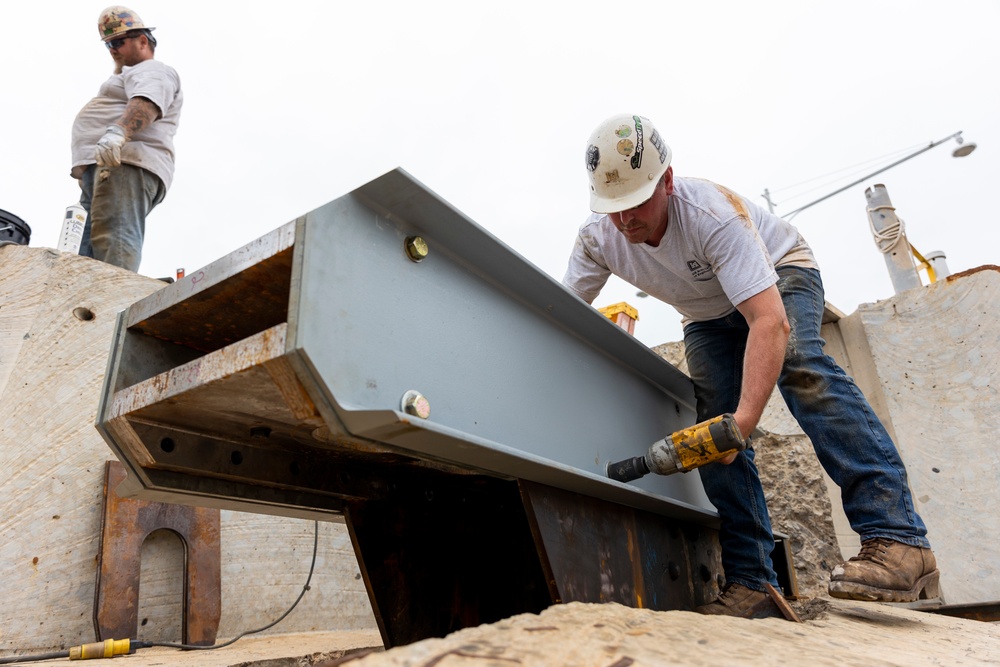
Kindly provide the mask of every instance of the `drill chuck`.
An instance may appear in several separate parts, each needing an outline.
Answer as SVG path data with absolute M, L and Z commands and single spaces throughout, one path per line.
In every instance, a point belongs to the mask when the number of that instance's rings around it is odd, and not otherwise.
M 617 462 L 608 462 L 606 469 L 606 473 L 609 478 L 622 482 L 629 482 L 641 478 L 650 472 L 645 456 L 640 456 Z

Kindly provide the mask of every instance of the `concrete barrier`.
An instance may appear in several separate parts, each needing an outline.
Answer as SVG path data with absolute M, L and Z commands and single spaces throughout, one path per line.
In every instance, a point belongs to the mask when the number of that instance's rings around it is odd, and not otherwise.
M 115 457 L 94 426 L 116 313 L 165 284 L 87 258 L 43 248 L 9 245 L 0 247 L 0 469 L 5 473 L 0 482 L 0 596 L 0 656 L 57 650 L 95 640 L 93 617 L 97 557 L 100 535 L 104 462 Z M 314 524 L 310 521 L 224 511 L 221 516 L 222 615 L 218 635 L 219 641 L 270 623 L 286 611 L 303 589 L 312 559 Z M 374 618 L 347 531 L 342 524 L 322 523 L 319 527 L 319 550 L 311 587 L 295 610 L 269 633 L 374 629 Z M 138 639 L 180 642 L 183 551 L 179 540 L 170 533 L 156 532 L 143 545 Z

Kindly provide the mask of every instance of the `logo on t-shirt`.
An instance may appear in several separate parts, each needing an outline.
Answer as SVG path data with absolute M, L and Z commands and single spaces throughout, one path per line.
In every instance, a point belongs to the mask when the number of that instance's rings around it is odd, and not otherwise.
M 689 270 L 695 280 L 710 280 L 712 271 L 710 266 L 703 266 L 696 260 L 689 260 L 687 263 Z M 708 275 L 708 277 L 704 276 Z

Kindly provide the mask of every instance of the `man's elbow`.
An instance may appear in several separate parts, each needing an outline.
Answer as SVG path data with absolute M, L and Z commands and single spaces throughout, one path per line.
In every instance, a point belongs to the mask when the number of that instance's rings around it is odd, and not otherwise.
M 791 328 L 788 319 L 783 312 L 777 319 L 773 327 L 775 335 L 786 342 L 790 335 Z
M 770 338 L 785 341 L 789 338 L 791 329 L 790 324 L 784 312 L 782 311 L 759 316 L 749 323 L 751 329 L 766 335 Z

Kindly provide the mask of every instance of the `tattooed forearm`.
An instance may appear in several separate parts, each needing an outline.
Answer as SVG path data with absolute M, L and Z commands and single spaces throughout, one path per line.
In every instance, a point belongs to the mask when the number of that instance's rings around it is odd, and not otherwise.
M 143 97 L 133 97 L 129 101 L 123 114 L 117 123 L 122 126 L 125 130 L 127 138 L 131 138 L 136 133 L 147 127 L 158 118 L 160 114 L 157 106 L 149 100 Z

